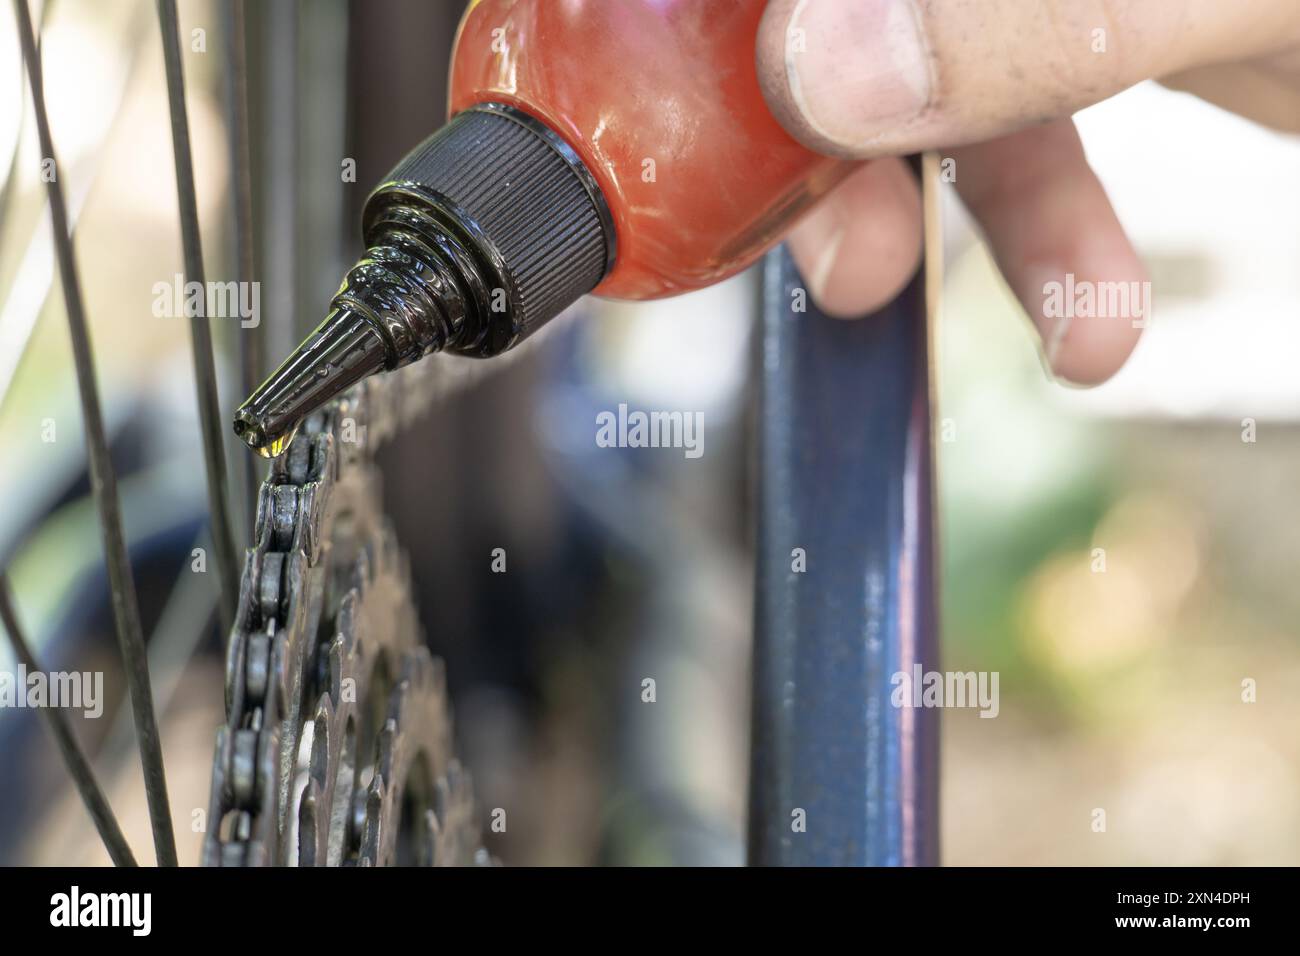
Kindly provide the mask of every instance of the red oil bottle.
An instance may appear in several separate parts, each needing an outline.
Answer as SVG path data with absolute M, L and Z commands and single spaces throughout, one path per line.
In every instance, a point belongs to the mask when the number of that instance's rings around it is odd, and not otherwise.
M 771 115 L 761 93 L 755 67 L 755 41 L 766 0 L 558 0 L 483 0 L 473 4 L 462 22 L 455 46 L 451 77 L 451 114 L 483 102 L 507 102 L 542 120 L 574 148 L 601 187 L 618 233 L 618 259 L 596 294 L 632 299 L 653 298 L 708 286 L 743 269 L 780 238 L 793 219 L 840 180 L 851 166 L 808 150 L 792 138 Z
M 755 43 L 765 0 L 479 0 L 470 6 L 457 35 L 451 73 L 451 121 L 403 159 L 368 201 L 362 221 L 368 252 L 346 277 L 324 322 L 236 413 L 235 431 L 254 449 L 277 449 L 305 414 L 371 372 L 398 367 L 435 350 L 487 357 L 508 349 L 587 292 L 630 300 L 661 297 L 707 286 L 742 270 L 773 244 L 798 216 L 853 169 L 851 164 L 814 153 L 790 137 L 770 113 L 761 92 L 755 65 Z

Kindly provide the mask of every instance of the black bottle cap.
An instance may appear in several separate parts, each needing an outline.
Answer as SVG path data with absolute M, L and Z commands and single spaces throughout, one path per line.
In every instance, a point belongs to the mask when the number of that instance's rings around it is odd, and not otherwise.
M 607 203 L 597 183 L 570 146 L 542 122 L 513 106 L 481 104 L 461 113 L 408 154 L 371 195 L 362 219 L 366 243 L 380 242 L 386 211 L 393 203 L 419 203 L 473 255 L 486 288 L 486 302 L 479 302 L 480 322 L 468 324 L 469 337 L 446 343 L 445 349 L 479 356 L 494 355 L 514 345 L 596 286 L 614 265 L 615 231 Z
M 485 103 L 461 113 L 404 158 L 367 202 L 362 223 L 367 252 L 345 277 L 325 320 L 236 411 L 235 430 L 242 440 L 267 456 L 282 452 L 302 418 L 367 375 L 401 366 L 439 349 L 483 358 L 504 352 L 595 287 L 614 265 L 615 232 L 607 204 L 596 182 L 569 145 L 541 122 L 516 108 Z

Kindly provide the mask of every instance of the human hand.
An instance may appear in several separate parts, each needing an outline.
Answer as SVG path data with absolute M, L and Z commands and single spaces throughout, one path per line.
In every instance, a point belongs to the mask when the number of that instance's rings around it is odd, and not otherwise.
M 797 139 L 823 153 L 876 160 L 856 172 L 801 222 L 789 237 L 791 251 L 821 308 L 845 317 L 870 312 L 893 297 L 916 269 L 922 247 L 919 187 L 899 155 L 937 148 L 955 160 L 957 192 L 981 225 L 1002 273 L 1034 322 L 1055 375 L 1083 385 L 1104 381 L 1120 367 L 1136 344 L 1142 323 L 1105 318 L 1064 320 L 1045 306 L 1044 285 L 1073 274 L 1075 282 L 1145 282 L 1145 271 L 1084 155 L 1071 113 L 1152 77 L 1277 129 L 1300 133 L 1300 3 L 1295 0 L 770 0 L 757 41 L 757 63 L 764 94 L 775 115 Z

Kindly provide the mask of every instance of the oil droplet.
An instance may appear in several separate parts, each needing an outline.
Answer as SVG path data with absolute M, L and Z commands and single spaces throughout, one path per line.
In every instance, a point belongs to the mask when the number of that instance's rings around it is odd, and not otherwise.
M 252 446 L 259 455 L 268 459 L 277 457 L 284 452 L 297 433 L 299 425 L 295 425 L 291 430 L 275 438 L 267 444 Z

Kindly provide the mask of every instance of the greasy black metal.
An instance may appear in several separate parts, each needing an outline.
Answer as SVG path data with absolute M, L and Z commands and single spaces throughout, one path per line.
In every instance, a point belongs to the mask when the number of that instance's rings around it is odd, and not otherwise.
M 204 865 L 239 866 L 296 863 L 300 866 L 455 865 L 484 862 L 470 781 L 456 761 L 443 666 L 430 656 L 417 620 L 407 562 L 383 513 L 378 470 L 371 454 L 434 397 L 427 387 L 455 376 L 372 377 L 309 418 L 287 452 L 273 463 L 259 493 L 257 532 L 247 554 L 237 622 L 227 650 L 226 719 L 216 738 L 208 829 L 202 856 Z M 298 760 L 309 740 L 310 760 L 305 775 Z
M 61 180 L 56 175 L 47 181 L 53 235 L 76 370 L 85 431 L 91 486 L 99 514 L 117 637 L 124 668 L 142 763 L 150 818 L 158 864 L 173 867 L 177 861 L 160 741 L 154 710 L 147 660 L 133 576 L 125 543 L 118 492 L 103 422 L 91 345 L 82 300 Z M 44 99 L 42 71 L 26 0 L 14 0 L 20 43 L 27 72 L 42 155 L 56 162 Z
M 239 583 L 227 496 L 223 436 L 211 331 L 208 316 L 200 314 L 190 317 L 191 348 L 205 462 L 211 533 L 221 598 L 218 608 L 222 630 L 228 632 L 232 624 Z M 206 289 L 202 247 L 198 216 L 175 0 L 158 0 L 157 5 L 162 39 L 177 185 L 185 281 Z
M 851 323 L 818 312 L 784 247 L 771 253 L 765 264 L 757 578 L 749 844 L 752 865 L 929 865 L 938 863 L 937 711 L 891 706 L 892 674 L 938 668 L 932 541 L 932 467 L 928 349 L 921 276 L 879 314 Z
M 115 866 L 135 867 L 137 863 L 103 792 L 63 710 L 57 707 L 42 707 L 41 710 L 55 738 L 66 766 Z M 10 638 L 16 657 L 30 674 L 41 670 L 21 628 L 11 598 L 7 575 L 0 571 L 0 621 Z
M 226 106 L 237 278 L 242 284 L 254 282 L 255 262 L 249 112 L 247 74 L 247 38 L 244 0 L 223 0 L 221 6 L 225 44 Z M 254 326 L 237 330 L 242 394 L 251 394 L 262 379 L 263 355 L 262 325 L 259 320 Z M 255 458 L 246 456 L 243 474 L 250 532 L 257 489 L 260 483 L 259 466 Z
M 591 289 L 611 268 L 615 250 L 612 218 L 595 182 L 571 148 L 536 120 L 509 107 L 487 103 L 463 112 L 405 157 L 368 201 L 362 220 L 367 252 L 346 275 L 324 323 L 237 409 L 234 430 L 249 446 L 273 455 L 283 448 L 283 438 L 309 413 L 371 372 L 394 369 L 440 350 L 486 358 L 508 350 Z

